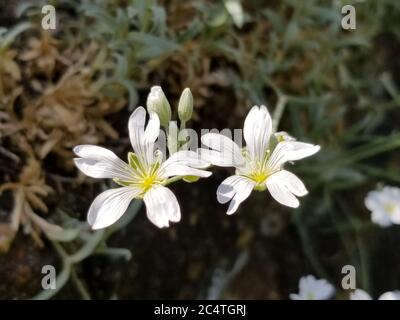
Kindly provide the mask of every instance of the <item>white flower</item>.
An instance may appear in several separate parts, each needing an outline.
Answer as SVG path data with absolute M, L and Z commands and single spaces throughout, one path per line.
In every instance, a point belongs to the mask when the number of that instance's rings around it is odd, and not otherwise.
M 93 229 L 105 228 L 116 222 L 124 213 L 134 198 L 140 198 L 144 200 L 149 220 L 160 228 L 169 226 L 169 222 L 179 222 L 181 217 L 179 203 L 171 190 L 164 186 L 171 182 L 171 177 L 187 176 L 208 177 L 212 173 L 198 168 L 204 168 L 209 165 L 198 158 L 198 153 L 191 151 L 178 151 L 164 161 L 161 152 L 154 149 L 155 142 L 159 135 L 160 127 L 160 122 L 156 113 L 150 113 L 150 119 L 145 129 L 146 113 L 145 108 L 139 107 L 132 113 L 128 123 L 130 140 L 135 153 L 129 153 L 129 165 L 121 160 L 111 151 L 101 147 L 90 145 L 81 145 L 74 148 L 74 152 L 81 158 L 74 158 L 76 166 L 85 174 L 94 178 L 110 178 L 123 187 L 108 190 L 97 196 L 89 208 L 87 220 Z
M 365 291 L 360 289 L 357 289 L 351 293 L 350 294 L 350 300 L 373 300 L 371 296 Z M 378 299 L 379 300 L 400 300 L 400 291 L 390 291 L 381 295 Z
M 389 226 L 393 224 L 400 224 L 400 188 L 386 186 L 382 190 L 370 191 L 365 199 L 365 204 L 368 209 L 372 212 L 371 216 L 371 220 L 375 223 L 383 227 Z
M 361 289 L 357 289 L 350 293 L 350 300 L 372 300 L 372 297 L 365 291 Z
M 335 291 L 334 287 L 330 283 L 324 279 L 316 279 L 313 275 L 309 275 L 301 278 L 299 282 L 299 294 L 290 294 L 290 300 L 328 300 L 334 295 Z
M 378 300 L 400 300 L 400 291 L 398 290 L 394 291 L 387 292 L 381 295 Z
M 272 134 L 272 123 L 270 115 L 265 106 L 254 106 L 247 115 L 244 125 L 244 138 L 246 142 L 246 147 L 241 149 L 234 141 L 222 135 L 214 133 L 205 134 L 202 138 L 202 142 L 213 150 L 201 149 L 202 158 L 215 165 L 226 167 L 236 167 L 235 175 L 229 177 L 222 182 L 217 191 L 217 200 L 221 203 L 231 202 L 226 214 L 233 214 L 237 209 L 240 203 L 247 199 L 253 189 L 263 191 L 267 188 L 274 199 L 284 205 L 294 208 L 300 206 L 297 197 L 303 196 L 308 193 L 303 183 L 297 176 L 282 168 L 286 162 L 298 160 L 312 155 L 321 150 L 319 146 L 296 141 L 284 132 Z

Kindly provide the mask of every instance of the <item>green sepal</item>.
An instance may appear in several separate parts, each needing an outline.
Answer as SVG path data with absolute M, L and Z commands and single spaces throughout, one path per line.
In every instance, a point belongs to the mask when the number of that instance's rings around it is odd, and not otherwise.
M 124 187 L 129 186 L 130 186 L 129 182 L 125 181 L 122 181 L 122 180 L 118 178 L 114 178 L 113 181 L 117 184 Z
M 274 134 L 272 134 L 270 138 L 268 149 L 272 151 L 271 152 L 273 151 L 279 142 L 284 141 L 279 139 L 279 135 L 278 137 Z
M 266 190 L 267 188 L 266 184 L 257 184 L 254 188 L 255 191 L 259 191 L 261 192 Z
M 133 169 L 137 169 L 140 165 L 139 159 L 138 158 L 136 154 L 132 152 L 129 152 L 128 155 L 128 162 L 131 168 L 132 167 Z
M 185 182 L 192 183 L 196 182 L 201 178 L 197 176 L 192 176 L 188 175 L 190 176 L 184 176 L 183 179 Z

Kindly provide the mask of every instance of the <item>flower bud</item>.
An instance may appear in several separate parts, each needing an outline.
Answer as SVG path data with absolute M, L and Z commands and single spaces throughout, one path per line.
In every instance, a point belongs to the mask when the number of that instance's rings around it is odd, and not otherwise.
M 290 135 L 287 132 L 283 131 L 279 131 L 281 132 L 277 132 L 274 134 L 276 139 L 278 140 L 278 142 L 288 141 L 292 141 L 296 140 L 295 138 Z
M 186 122 L 190 120 L 192 116 L 193 110 L 193 97 L 191 92 L 189 88 L 187 88 L 183 90 L 183 91 L 180 98 L 178 108 L 178 114 L 179 118 L 182 122 Z
M 272 151 L 274 150 L 278 143 L 286 141 L 292 141 L 297 140 L 291 136 L 286 132 L 282 131 L 279 132 L 277 132 L 271 135 L 269 145 L 269 150 Z
M 167 127 L 169 122 L 171 119 L 171 108 L 169 103 L 161 87 L 159 86 L 153 86 L 151 89 L 149 94 L 147 98 L 147 108 L 149 112 L 153 112 L 157 114 L 160 120 L 161 126 Z

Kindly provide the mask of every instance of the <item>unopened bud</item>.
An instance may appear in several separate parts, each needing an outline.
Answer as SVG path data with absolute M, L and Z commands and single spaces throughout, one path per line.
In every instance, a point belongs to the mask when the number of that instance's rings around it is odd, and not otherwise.
M 183 91 L 180 98 L 178 108 L 178 114 L 179 118 L 182 122 L 186 122 L 190 120 L 192 116 L 193 110 L 193 97 L 191 92 L 189 88 L 187 88 L 183 90 Z
M 161 87 L 159 86 L 153 86 L 147 98 L 147 108 L 149 112 L 153 112 L 157 114 L 160 120 L 161 126 L 167 127 L 169 122 L 171 119 L 171 108 L 169 103 Z

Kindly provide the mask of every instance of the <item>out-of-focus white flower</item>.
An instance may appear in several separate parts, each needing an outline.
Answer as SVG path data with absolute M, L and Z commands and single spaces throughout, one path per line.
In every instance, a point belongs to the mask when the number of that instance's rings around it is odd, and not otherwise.
M 365 291 L 361 289 L 357 289 L 350 293 L 350 300 L 372 300 L 372 297 Z
M 350 293 L 350 300 L 373 300 L 371 296 L 365 291 L 360 289 L 357 289 Z M 377 299 L 379 300 L 400 300 L 400 291 L 396 290 L 398 291 L 390 291 L 383 294 Z
M 398 290 L 394 291 L 387 292 L 383 294 L 379 297 L 379 300 L 400 300 L 400 291 Z
M 241 149 L 234 141 L 220 134 L 212 133 L 205 134 L 202 138 L 202 142 L 213 150 L 201 149 L 202 158 L 216 166 L 231 167 L 236 167 L 235 175 L 229 177 L 222 182 L 217 191 L 217 200 L 221 203 L 231 202 L 226 214 L 233 214 L 241 203 L 251 194 L 252 190 L 263 191 L 267 189 L 275 200 L 284 205 L 295 208 L 299 206 L 298 197 L 304 196 L 308 193 L 303 183 L 297 176 L 283 168 L 286 162 L 299 160 L 312 155 L 320 150 L 320 146 L 296 141 L 286 133 L 272 134 L 272 123 L 270 115 L 265 106 L 254 106 L 247 115 L 244 125 L 244 138 L 247 146 Z
M 371 220 L 375 223 L 383 227 L 387 227 L 393 224 L 400 224 L 400 188 L 386 186 L 381 190 L 370 191 L 365 199 L 365 204 L 368 209 L 372 212 L 371 216 Z
M 150 113 L 150 118 L 145 129 L 146 113 L 145 108 L 139 107 L 132 113 L 128 123 L 130 140 L 135 153 L 130 153 L 128 158 L 129 164 L 121 160 L 110 150 L 92 145 L 81 145 L 74 148 L 75 154 L 81 158 L 74 158 L 76 166 L 85 174 L 94 178 L 110 178 L 123 187 L 108 190 L 97 196 L 89 208 L 87 220 L 93 229 L 100 229 L 109 226 L 117 221 L 124 213 L 133 199 L 138 198 L 143 199 L 147 210 L 147 215 L 150 221 L 160 228 L 169 226 L 169 222 L 180 222 L 181 214 L 179 204 L 171 190 L 165 187 L 175 177 L 193 176 L 200 177 L 208 177 L 212 172 L 201 170 L 209 165 L 198 158 L 198 152 L 190 151 L 178 151 L 164 161 L 162 153 L 155 149 L 155 142 L 159 135 L 160 127 L 160 122 L 156 113 Z
M 316 279 L 313 275 L 309 275 L 301 278 L 299 282 L 299 294 L 290 294 L 290 300 L 328 300 L 334 295 L 335 291 L 334 287 L 330 283 L 324 279 Z

